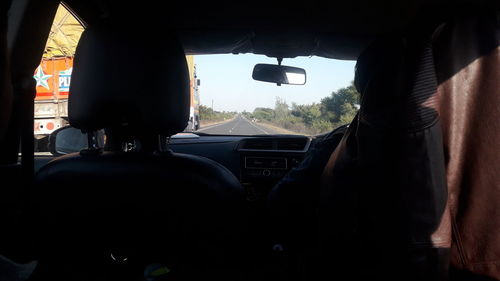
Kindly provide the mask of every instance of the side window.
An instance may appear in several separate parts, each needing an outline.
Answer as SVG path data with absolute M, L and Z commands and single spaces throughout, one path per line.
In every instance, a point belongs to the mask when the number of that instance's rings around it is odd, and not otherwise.
M 68 99 L 70 94 L 69 89 L 70 88 L 74 57 L 77 45 L 84 30 L 84 26 L 79 21 L 64 5 L 59 5 L 58 9 L 55 16 L 40 65 L 36 69 L 33 76 L 36 82 L 36 96 L 34 104 L 34 123 L 35 151 L 38 155 L 50 152 L 49 143 L 51 134 L 57 130 L 69 125 L 68 116 Z M 194 56 L 187 55 L 186 58 L 189 66 L 190 84 L 190 121 L 185 131 L 196 131 L 200 125 L 199 110 L 198 81 L 195 81 L 196 73 L 194 60 Z M 82 145 L 75 142 L 75 147 L 79 147 Z
M 80 22 L 62 5 L 59 5 L 57 12 L 55 16 L 40 65 L 36 70 L 33 76 L 36 82 L 36 95 L 34 107 L 34 122 L 35 152 L 48 152 L 48 138 L 51 133 L 60 128 L 68 125 L 68 112 L 67 107 L 75 50 L 84 28 Z

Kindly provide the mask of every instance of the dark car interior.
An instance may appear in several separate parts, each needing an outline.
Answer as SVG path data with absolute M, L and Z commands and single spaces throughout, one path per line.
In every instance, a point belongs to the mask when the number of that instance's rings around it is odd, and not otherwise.
M 69 0 L 62 2 L 86 27 L 77 47 L 68 109 L 70 126 L 84 134 L 86 147 L 70 154 L 35 155 L 33 136 L 34 69 L 38 66 L 59 0 L 14 0 L 1 2 L 0 33 L 0 215 L 0 281 L 79 280 L 349 280 L 500 280 L 500 47 L 500 9 L 496 1 L 314 1 L 309 3 L 204 1 L 166 3 L 104 0 Z M 197 134 L 186 138 L 173 136 L 183 131 L 189 119 L 189 80 L 185 54 L 261 54 L 278 59 L 311 56 L 357 61 L 355 84 L 361 95 L 361 106 L 352 123 L 339 129 L 330 154 L 321 155 L 326 165 L 306 167 L 323 136 L 287 135 L 226 136 Z M 155 74 L 137 73 L 138 78 L 123 85 L 123 77 L 113 70 L 129 68 L 152 70 Z M 163 41 L 140 45 L 135 44 L 137 37 L 160 33 Z M 309 180 L 276 184 L 301 171 L 308 171 Z

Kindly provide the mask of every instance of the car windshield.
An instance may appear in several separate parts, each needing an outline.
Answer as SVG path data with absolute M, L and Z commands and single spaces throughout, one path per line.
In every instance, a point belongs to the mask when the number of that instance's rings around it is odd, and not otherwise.
M 307 75 L 304 85 L 288 85 L 257 81 L 252 78 L 254 66 L 258 64 L 278 64 L 278 59 L 256 54 L 222 54 L 220 55 L 186 55 L 190 78 L 190 115 L 184 131 L 198 134 L 225 135 L 264 135 L 287 134 L 316 135 L 325 133 L 341 125 L 350 123 L 359 106 L 359 95 L 353 85 L 353 81 L 355 61 L 346 61 L 315 57 L 284 58 L 281 64 L 305 69 Z M 77 45 L 84 28 L 80 22 L 61 4 L 57 11 L 41 62 L 33 74 L 36 85 L 36 96 L 34 106 L 34 123 L 35 151 L 43 152 L 48 150 L 49 135 L 59 129 L 69 125 L 67 106 L 70 94 L 70 88 L 74 57 Z M 305 81 L 299 75 L 286 72 L 286 79 L 293 84 L 293 79 L 301 84 Z
M 307 77 L 305 85 L 289 85 L 283 84 L 279 86 L 275 83 L 257 81 L 251 78 L 254 65 L 261 63 L 278 65 L 277 59 L 255 54 L 224 55 L 200 55 L 192 57 L 188 61 L 192 78 L 192 97 L 190 122 L 186 131 L 202 134 L 233 135 L 263 135 L 286 134 L 316 135 L 326 133 L 339 126 L 350 123 L 359 108 L 359 94 L 353 85 L 353 81 L 355 61 L 346 61 L 315 57 L 300 57 L 282 60 L 282 64 L 305 69 Z

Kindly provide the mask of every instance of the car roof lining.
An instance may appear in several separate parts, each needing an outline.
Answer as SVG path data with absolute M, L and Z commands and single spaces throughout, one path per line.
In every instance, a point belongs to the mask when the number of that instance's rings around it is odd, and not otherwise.
M 289 1 L 280 0 L 271 2 L 262 0 L 243 2 L 239 5 L 227 0 L 205 1 L 196 0 L 187 2 L 175 0 L 166 7 L 156 8 L 155 4 L 139 5 L 134 1 L 128 2 L 118 1 L 120 6 L 113 5 L 114 0 L 67 0 L 65 1 L 87 24 L 95 24 L 107 18 L 117 18 L 139 24 L 153 36 L 161 37 L 163 28 L 174 29 L 178 34 L 188 54 L 206 54 L 251 53 L 277 57 L 292 58 L 298 56 L 317 56 L 336 59 L 355 60 L 364 49 L 378 36 L 402 32 L 420 20 L 427 21 L 430 16 L 449 14 L 463 6 L 478 5 L 486 1 L 468 0 L 458 0 L 424 1 L 418 0 L 398 1 L 376 0 L 340 1 L 315 0 L 304 5 L 290 5 Z

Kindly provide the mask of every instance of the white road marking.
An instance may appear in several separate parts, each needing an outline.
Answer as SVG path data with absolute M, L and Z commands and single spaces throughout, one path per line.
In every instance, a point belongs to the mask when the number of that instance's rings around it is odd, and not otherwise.
M 228 131 L 231 134 L 234 129 L 240 124 L 242 119 L 258 130 L 262 132 L 267 135 L 271 134 L 269 133 L 263 129 L 262 129 L 258 127 L 246 118 L 242 116 L 237 120 L 236 124 Z M 232 121 L 231 119 L 230 121 L 204 127 L 196 131 L 202 131 L 214 128 L 222 125 L 226 125 L 228 123 Z
M 229 130 L 229 133 L 231 133 L 234 129 L 237 125 L 238 127 L 238 125 L 241 121 L 239 118 L 238 120 L 234 126 Z
M 231 121 L 230 119 L 229 121 L 213 125 L 208 125 L 210 126 L 204 127 L 202 128 L 197 130 L 197 131 L 201 131 L 209 129 L 223 125 L 224 125 Z
M 253 123 L 247 120 L 246 120 L 248 123 L 257 129 L 265 133 L 265 134 L 269 134 L 269 133 L 253 124 Z

